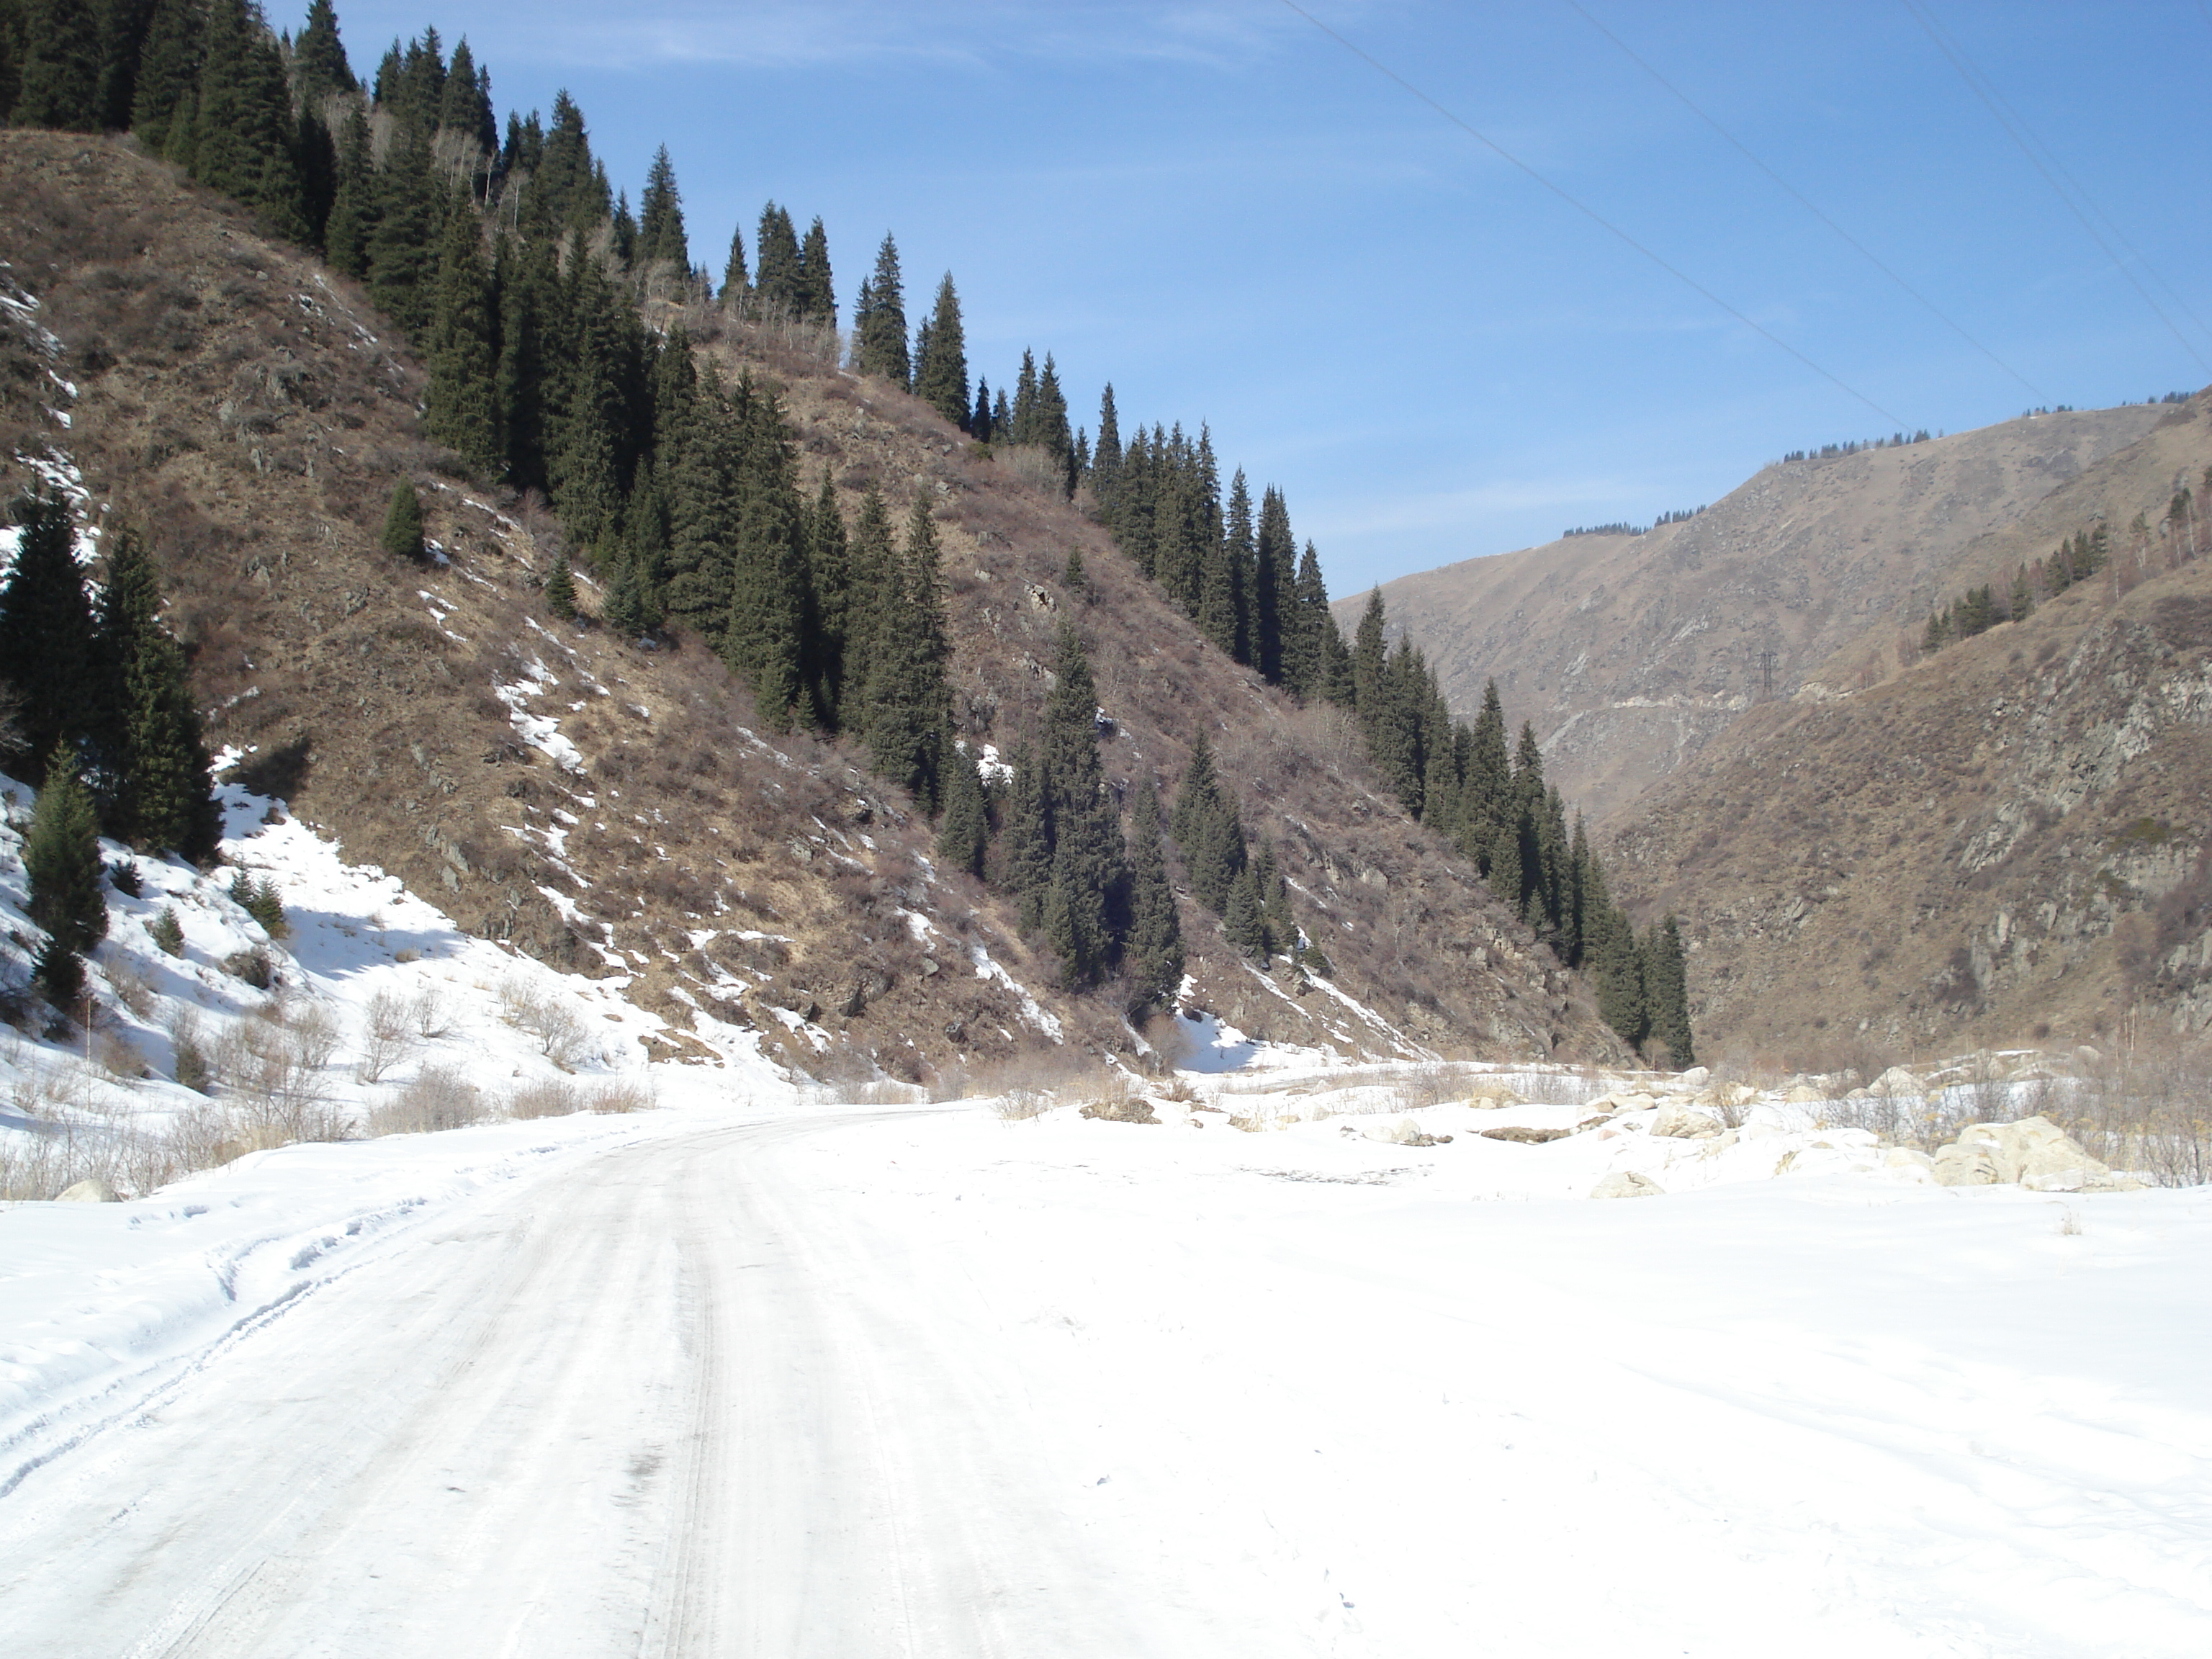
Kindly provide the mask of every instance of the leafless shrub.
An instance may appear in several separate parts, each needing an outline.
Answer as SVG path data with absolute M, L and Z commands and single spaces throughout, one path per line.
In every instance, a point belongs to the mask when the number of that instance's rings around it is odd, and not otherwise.
M 507 1109 L 508 1116 L 517 1119 L 534 1119 L 573 1115 L 584 1108 L 581 1094 L 574 1085 L 562 1079 L 527 1082 L 511 1095 Z
M 173 1078 L 179 1085 L 203 1094 L 210 1093 L 216 1082 L 214 1064 L 204 1038 L 202 1024 L 197 1010 L 187 1006 L 179 1009 L 171 1024 L 170 1033 L 174 1056 Z
M 587 1097 L 587 1109 L 597 1115 L 624 1115 L 652 1109 L 657 1103 L 653 1087 L 649 1080 L 623 1078 L 602 1081 Z
M 449 1029 L 449 1019 L 442 994 L 435 985 L 425 984 L 418 989 L 408 1005 L 407 1018 L 417 1036 L 425 1040 L 434 1040 L 444 1036 Z
M 255 989 L 267 991 L 276 982 L 275 960 L 264 947 L 257 945 L 232 954 L 225 958 L 222 966 L 225 971 Z
M 156 1000 L 155 992 L 146 978 L 127 962 L 118 960 L 107 966 L 106 979 L 117 1002 L 137 1018 L 145 1019 L 153 1014 Z
M 273 1020 L 248 1019 L 234 1022 L 216 1045 L 215 1062 L 239 1137 L 252 1150 L 297 1142 L 343 1139 L 348 1127 L 347 1117 L 330 1103 L 322 1086 L 318 1056 L 327 1059 L 325 1031 L 313 1028 L 306 1036 Z
M 131 1041 L 115 1031 L 105 1030 L 96 1034 L 94 1043 L 94 1058 L 97 1064 L 109 1077 L 120 1081 L 134 1081 L 146 1076 L 148 1070 L 145 1056 Z
M 369 1132 L 375 1135 L 435 1132 L 465 1127 L 480 1121 L 485 1114 L 476 1089 L 456 1069 L 428 1066 L 390 1100 L 371 1109 L 368 1120 Z
M 2062 1124 L 2094 1157 L 2165 1188 L 2212 1183 L 2212 1053 L 2144 1042 L 2123 1044 L 2112 1054 L 2082 1064 L 2066 1091 Z
M 414 1049 L 417 1042 L 410 1001 L 389 988 L 378 990 L 369 1000 L 364 1015 L 361 1058 L 356 1073 L 361 1082 L 379 1083 L 388 1071 L 404 1060 Z
M 992 1103 L 994 1112 L 1003 1121 L 1025 1121 L 1036 1118 L 1050 1109 L 1054 1103 L 1052 1096 L 1042 1091 L 1018 1087 L 1006 1091 L 994 1097 Z

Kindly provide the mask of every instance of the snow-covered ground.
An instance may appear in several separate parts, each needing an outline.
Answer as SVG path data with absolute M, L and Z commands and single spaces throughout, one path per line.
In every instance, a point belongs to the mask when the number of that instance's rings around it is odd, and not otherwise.
M 1241 1656 L 2203 1655 L 2212 1644 L 2212 1192 L 1946 1188 L 1822 1100 L 1559 1071 L 1480 1074 L 1267 1049 L 1204 1016 L 1186 1020 L 1186 1073 L 1147 1125 L 957 1104 L 854 1105 L 789 1086 L 733 1029 L 700 1024 L 720 1065 L 647 1064 L 657 1024 L 601 981 L 556 974 L 477 939 L 263 801 L 229 791 L 229 858 L 283 893 L 292 929 L 265 994 L 222 965 L 268 940 L 216 875 L 146 860 L 94 969 L 99 993 L 128 1006 L 83 1060 L 63 1040 L 0 1045 L 0 1155 L 67 1135 L 149 1144 L 275 1088 L 326 1127 L 389 1127 L 426 1076 L 496 1112 L 549 1086 L 648 1097 L 657 1108 L 270 1147 L 114 1203 L 0 1205 L 0 1650 L 15 1654 Z M 179 1024 L 229 1069 L 210 1100 L 168 1079 Z M 14 829 L 0 829 L 0 955 L 21 971 L 13 871 Z M 371 1028 L 397 1008 L 406 1034 L 378 1066 Z M 185 941 L 171 957 L 147 929 L 173 908 Z

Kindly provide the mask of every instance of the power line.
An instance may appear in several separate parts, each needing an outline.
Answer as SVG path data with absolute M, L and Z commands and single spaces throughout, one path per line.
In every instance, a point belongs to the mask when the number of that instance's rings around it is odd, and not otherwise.
M 1924 6 L 1913 0 L 1899 0 L 1998 123 L 2124 277 L 2206 374 L 2212 374 L 2212 365 L 2183 333 L 2099 230 L 2081 206 L 2054 175 L 2052 167 L 2058 165 L 2054 154 L 2049 167 L 2037 152 L 2039 139 L 2032 143 L 2033 132 L 1965 57 L 1964 49 L 1950 40 Z M 2095 207 L 2085 191 L 2081 191 L 2082 200 Z M 2149 270 L 2139 253 L 2134 256 Z
M 1926 310 L 2040 401 L 2045 397 L 2039 389 L 1920 292 L 1774 170 L 1577 0 L 1565 0 L 1571 8 L 1805 210 Z
M 2173 302 L 2178 309 L 2203 333 L 2212 336 L 2212 331 L 2191 309 L 2185 300 L 2133 244 L 2112 217 L 2065 167 L 2056 153 L 2009 102 L 1994 82 L 1974 64 L 1955 36 L 1950 36 L 1953 45 L 1992 95 L 2048 161 L 2058 176 L 2102 222 L 2130 258 L 2145 270 Z
M 1285 6 L 1332 40 L 1570 206 L 1751 331 L 1899 428 L 1909 424 L 1760 325 L 1478 130 L 1407 79 L 1322 21 L 1294 0 L 1281 0 Z

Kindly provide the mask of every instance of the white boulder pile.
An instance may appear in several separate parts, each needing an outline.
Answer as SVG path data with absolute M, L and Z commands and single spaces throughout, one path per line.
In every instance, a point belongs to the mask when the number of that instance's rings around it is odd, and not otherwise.
M 2117 1175 L 2045 1118 L 2037 1115 L 2010 1123 L 1970 1125 L 1934 1155 L 1931 1171 L 1937 1184 L 1957 1187 L 2015 1183 L 2032 1190 L 2051 1192 L 2141 1191 L 2143 1183 L 2124 1175 Z

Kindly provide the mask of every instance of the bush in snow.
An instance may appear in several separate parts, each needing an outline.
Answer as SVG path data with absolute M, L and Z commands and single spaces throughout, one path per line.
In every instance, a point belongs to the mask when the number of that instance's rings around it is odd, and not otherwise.
M 97 839 L 97 822 L 91 798 L 78 776 L 73 754 L 65 746 L 57 750 L 40 795 L 21 855 L 29 890 L 27 915 L 50 938 L 38 957 L 37 977 L 50 1000 L 64 1007 L 75 1000 L 82 986 L 82 957 L 106 934 L 108 920 L 101 887 L 102 868 Z
M 485 1113 L 477 1091 L 458 1070 L 426 1066 L 418 1076 L 398 1091 L 391 1101 L 371 1109 L 368 1121 L 370 1133 L 376 1135 L 432 1132 L 460 1127 L 480 1121 Z
M 185 938 L 179 918 L 173 906 L 165 908 L 148 927 L 149 936 L 158 948 L 171 957 L 182 957 L 185 949 Z
M 254 989 L 266 991 L 274 984 L 276 977 L 275 962 L 265 948 L 258 945 L 231 954 L 222 963 L 224 970 Z
M 356 1075 L 362 1083 L 375 1083 L 412 1053 L 417 1042 L 409 1000 L 388 988 L 373 994 L 365 1011 L 362 1053 Z
M 288 937 L 290 930 L 280 894 L 273 880 L 266 878 L 256 881 L 248 878 L 241 872 L 234 877 L 228 896 L 248 912 L 273 941 Z

